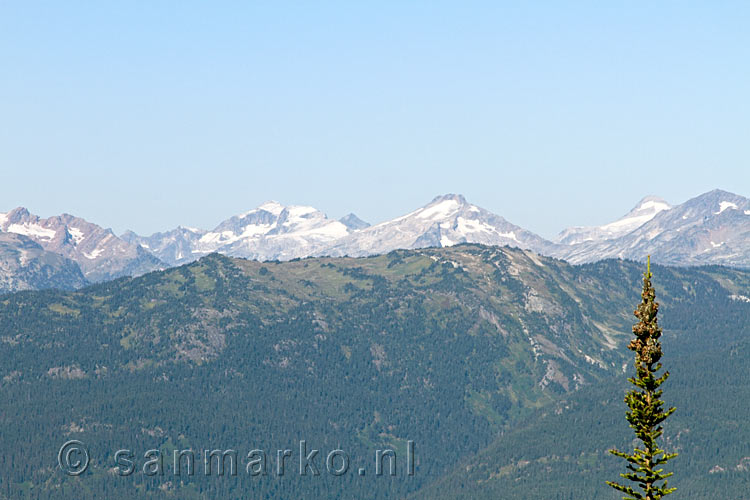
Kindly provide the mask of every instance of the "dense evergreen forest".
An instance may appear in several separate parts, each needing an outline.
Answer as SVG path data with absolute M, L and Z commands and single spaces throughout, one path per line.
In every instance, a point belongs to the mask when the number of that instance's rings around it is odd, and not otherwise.
M 672 373 L 664 388 L 665 399 L 678 409 L 665 424 L 664 449 L 681 453 L 668 466 L 676 474 L 670 484 L 678 487 L 675 498 L 698 499 L 750 499 L 750 427 L 748 420 L 750 401 L 750 303 L 724 298 L 719 290 L 711 290 L 701 305 L 668 301 L 662 312 L 670 329 L 664 338 L 665 366 Z M 617 480 L 623 468 L 621 462 L 606 451 L 612 448 L 633 446 L 633 434 L 624 420 L 623 397 L 629 386 L 623 374 L 586 388 L 543 409 L 523 424 L 497 438 L 493 444 L 414 496 L 420 499 L 443 499 L 464 498 L 487 499 L 506 498 L 569 499 L 585 498 L 620 499 L 622 494 L 602 487 L 603 480 Z M 634 369 L 628 366 L 628 377 Z
M 628 430 L 623 420 L 624 370 L 632 360 L 626 345 L 640 288 L 642 264 L 611 260 L 578 267 L 517 249 L 462 245 L 450 248 L 401 251 L 370 258 L 313 259 L 261 263 L 213 255 L 186 266 L 92 286 L 78 292 L 22 292 L 0 298 L 0 498 L 398 498 L 610 498 L 604 480 L 616 477 L 618 462 L 605 454 L 608 447 L 628 445 Z M 679 409 L 669 422 L 666 438 L 682 453 L 675 461 L 677 496 L 708 499 L 712 487 L 722 486 L 726 498 L 742 498 L 750 475 L 747 415 L 750 303 L 750 272 L 715 267 L 675 268 L 653 266 L 664 336 L 664 363 L 674 375 L 665 387 L 665 400 Z M 58 468 L 58 449 L 69 439 L 78 439 L 88 447 L 91 463 L 81 476 L 68 476 Z M 203 449 L 238 450 L 238 475 L 204 475 Z M 321 475 L 299 475 L 299 440 L 320 451 L 316 462 Z M 195 450 L 195 475 L 173 474 L 173 450 Z M 326 453 L 343 449 L 351 459 L 347 473 L 337 476 L 326 472 Z M 375 475 L 375 452 L 387 448 L 396 452 L 396 474 Z M 269 451 L 267 474 L 248 474 L 246 456 L 253 448 Z M 132 450 L 136 472 L 120 477 L 114 455 L 120 449 Z M 156 448 L 164 458 L 163 474 L 144 474 L 145 453 Z M 277 474 L 277 449 L 292 449 L 284 476 Z M 408 441 L 416 443 L 414 475 L 407 473 Z

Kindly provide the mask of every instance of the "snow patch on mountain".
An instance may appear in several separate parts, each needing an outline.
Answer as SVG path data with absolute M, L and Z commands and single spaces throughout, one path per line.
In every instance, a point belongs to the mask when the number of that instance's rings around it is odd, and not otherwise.
M 498 236 L 505 238 L 507 238 L 517 242 L 520 243 L 520 240 L 516 237 L 515 232 L 511 231 L 512 232 L 504 233 L 498 233 Z
M 489 233 L 493 232 L 492 226 L 478 220 L 469 219 L 462 217 L 456 218 L 457 224 L 456 228 L 457 232 L 465 234 L 473 232 L 484 232 Z
M 262 211 L 268 212 L 278 216 L 284 209 L 284 205 L 272 200 L 263 203 L 256 208 L 242 214 L 241 217 L 245 217 L 252 214 Z
M 449 217 L 457 211 L 460 205 L 456 199 L 446 199 L 439 202 L 416 211 L 415 215 L 420 218 L 428 218 L 433 220 L 444 219 Z
M 726 210 L 731 208 L 737 210 L 738 206 L 734 203 L 726 201 L 723 201 L 719 203 L 719 211 L 714 213 L 716 214 L 720 214 Z
M 21 224 L 11 224 L 5 229 L 9 232 L 20 234 L 34 238 L 38 238 L 50 240 L 54 237 L 56 233 L 55 230 L 45 228 L 38 224 L 32 223 L 25 223 Z
M 73 240 L 75 245 L 77 245 L 83 241 L 84 237 L 83 231 L 76 227 L 69 227 L 67 230 Z
M 451 240 L 448 236 L 444 235 L 441 235 L 439 242 L 440 242 L 440 246 L 444 247 L 448 247 L 453 246 L 459 242 Z
M 97 248 L 90 252 L 84 252 L 83 255 L 88 259 L 95 259 L 101 255 L 104 251 L 102 248 Z

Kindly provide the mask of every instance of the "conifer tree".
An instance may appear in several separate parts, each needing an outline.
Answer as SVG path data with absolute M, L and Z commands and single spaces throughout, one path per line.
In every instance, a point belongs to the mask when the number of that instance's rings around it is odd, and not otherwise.
M 635 353 L 635 362 L 636 376 L 628 379 L 635 387 L 626 394 L 625 401 L 629 409 L 626 413 L 626 418 L 641 444 L 631 453 L 625 453 L 614 449 L 609 452 L 626 460 L 628 472 L 619 475 L 635 484 L 630 486 L 608 481 L 608 485 L 626 494 L 623 500 L 657 500 L 677 489 L 667 486 L 667 480 L 673 473 L 665 473 L 662 466 L 675 457 L 677 453 L 670 454 L 659 448 L 657 441 L 663 434 L 662 422 L 675 411 L 674 407 L 664 410 L 660 386 L 668 379 L 670 373 L 666 370 L 660 377 L 656 374 L 662 367 L 660 361 L 662 351 L 659 339 L 662 332 L 657 322 L 657 315 L 659 304 L 655 300 L 655 294 L 651 281 L 650 256 L 643 282 L 642 301 L 634 312 L 639 321 L 633 327 L 634 338 L 627 347 Z

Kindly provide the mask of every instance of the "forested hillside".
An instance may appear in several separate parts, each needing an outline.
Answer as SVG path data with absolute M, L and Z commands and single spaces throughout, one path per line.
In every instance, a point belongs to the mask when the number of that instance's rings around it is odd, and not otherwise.
M 372 258 L 327 258 L 261 263 L 213 255 L 185 266 L 93 286 L 77 292 L 23 292 L 0 297 L 0 486 L 0 494 L 10 498 L 115 498 L 251 497 L 256 498 L 391 498 L 413 494 L 444 478 L 439 490 L 459 497 L 463 488 L 504 498 L 553 498 L 545 495 L 501 495 L 508 464 L 529 461 L 528 471 L 550 467 L 548 484 L 570 480 L 598 486 L 606 478 L 557 472 L 557 462 L 581 472 L 583 462 L 549 458 L 600 452 L 601 434 L 612 445 L 624 434 L 618 375 L 631 359 L 625 347 L 640 286 L 641 264 L 613 260 L 578 267 L 517 249 L 462 245 L 450 248 L 400 251 Z M 663 323 L 670 333 L 665 340 L 665 359 L 674 373 L 664 397 L 674 392 L 681 419 L 691 415 L 686 388 L 691 382 L 678 367 L 720 345 L 746 360 L 740 341 L 747 326 L 750 273 L 714 267 L 689 269 L 654 267 L 657 295 L 663 304 Z M 141 474 L 145 451 L 159 448 L 170 461 L 174 448 L 198 450 L 196 476 Z M 68 439 L 78 439 L 88 445 L 92 464 L 80 477 L 65 476 L 56 465 L 59 446 Z M 238 449 L 240 468 L 237 477 L 203 477 L 201 449 Z M 321 451 L 319 477 L 299 476 L 298 447 L 300 439 Z M 374 452 L 385 447 L 397 451 L 397 476 L 374 476 Z M 352 457 L 349 473 L 337 477 L 325 472 L 325 453 L 340 447 Z M 243 457 L 255 447 L 270 451 L 268 475 L 247 475 Z M 598 401 L 602 393 L 608 398 L 602 418 L 616 420 L 618 429 L 588 432 L 589 420 L 598 418 L 585 401 Z M 114 453 L 122 447 L 135 451 L 138 470 L 127 478 L 116 475 Z M 275 449 L 293 449 L 285 476 L 276 475 Z M 416 468 L 412 477 L 405 467 L 407 440 L 416 444 Z M 515 442 L 516 462 L 497 449 Z M 691 423 L 679 424 L 692 428 L 679 444 L 702 434 Z M 743 402 L 734 398 L 714 405 L 732 404 L 739 412 Z M 546 432 L 558 436 L 546 446 Z M 691 455 L 684 462 L 704 460 Z M 714 391 L 720 398 L 732 392 Z
M 750 490 L 750 428 L 747 424 L 750 399 L 750 303 L 722 296 L 719 288 L 708 292 L 702 306 L 668 301 L 663 311 L 669 330 L 664 338 L 664 365 L 672 373 L 664 388 L 664 399 L 678 410 L 665 424 L 664 449 L 681 453 L 666 468 L 676 474 L 669 484 L 678 487 L 675 498 L 709 500 L 717 498 L 746 499 Z M 628 384 L 624 375 L 584 389 L 537 412 L 528 422 L 497 438 L 493 444 L 414 496 L 415 499 L 452 499 L 456 498 L 489 499 L 505 498 L 568 499 L 586 498 L 619 499 L 623 495 L 603 485 L 605 480 L 618 480 L 623 464 L 606 451 L 612 448 L 631 449 L 633 436 L 624 419 L 625 405 L 623 400 Z M 635 370 L 629 365 L 628 376 Z

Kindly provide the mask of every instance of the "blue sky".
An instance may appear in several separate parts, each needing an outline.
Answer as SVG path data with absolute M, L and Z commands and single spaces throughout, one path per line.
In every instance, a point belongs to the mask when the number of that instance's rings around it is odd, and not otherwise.
M 182 224 L 210 228 L 221 220 L 269 200 L 312 205 L 337 218 L 351 211 L 373 223 L 408 212 L 442 193 L 454 192 L 548 238 L 568 225 L 605 223 L 627 212 L 643 195 L 658 194 L 675 204 L 716 187 L 750 196 L 750 2 L 348 2 L 56 2 L 0 1 L 0 212 L 22 204 L 43 217 L 67 211 L 113 229 L 149 233 Z

